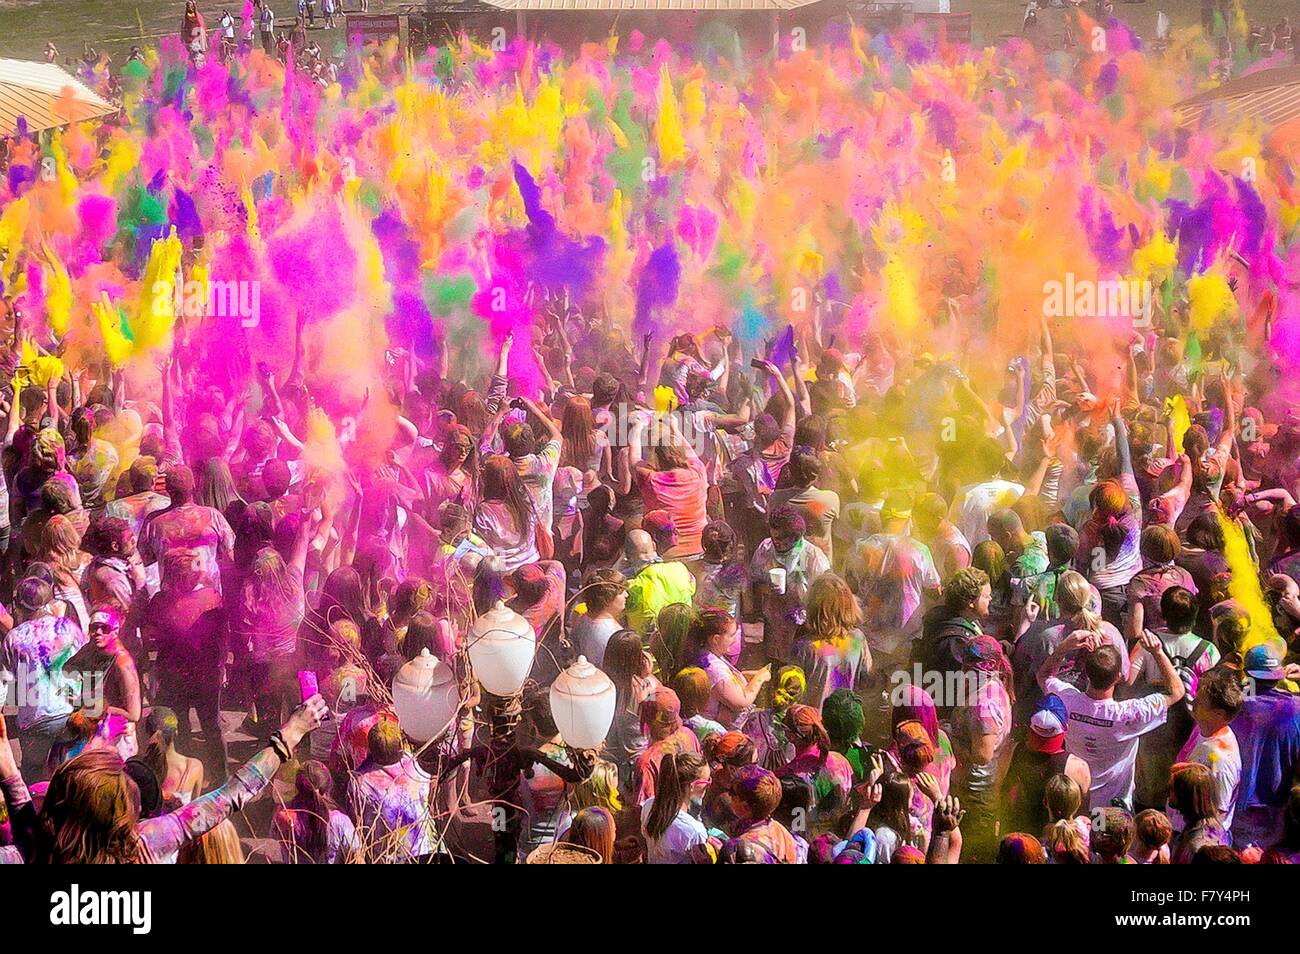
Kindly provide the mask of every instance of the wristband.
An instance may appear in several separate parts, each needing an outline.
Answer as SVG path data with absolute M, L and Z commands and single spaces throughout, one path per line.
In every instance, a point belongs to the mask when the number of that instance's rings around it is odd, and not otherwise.
M 268 744 L 275 752 L 277 756 L 282 762 L 287 764 L 291 759 L 291 752 L 280 730 L 277 730 L 269 737 Z

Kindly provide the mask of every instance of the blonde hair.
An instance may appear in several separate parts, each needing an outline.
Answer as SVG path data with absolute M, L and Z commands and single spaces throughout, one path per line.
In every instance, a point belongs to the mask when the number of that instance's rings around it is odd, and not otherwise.
M 622 810 L 618 785 L 618 769 L 614 763 L 599 759 L 594 765 L 589 776 L 573 788 L 572 793 L 573 806 L 578 809 L 594 807 L 602 807 L 616 812 Z
M 1090 861 L 1089 848 L 1079 830 L 1071 820 L 1062 819 L 1050 824 L 1044 831 L 1043 846 L 1057 862 L 1067 862 L 1087 865 Z
M 178 864 L 245 864 L 245 856 L 237 830 L 231 821 L 227 819 L 199 837 L 185 844 L 180 850 L 178 857 Z
M 1076 619 L 1081 624 L 1079 628 L 1084 629 L 1094 634 L 1100 633 L 1101 629 L 1102 617 L 1087 608 L 1092 599 L 1092 586 L 1083 575 L 1072 569 L 1061 575 L 1057 589 L 1057 600 L 1063 614 Z
M 42 529 L 41 538 L 41 548 L 43 560 L 51 565 L 60 584 L 74 584 L 78 582 L 81 567 L 81 535 L 70 519 L 65 516 L 56 514 L 50 517 Z

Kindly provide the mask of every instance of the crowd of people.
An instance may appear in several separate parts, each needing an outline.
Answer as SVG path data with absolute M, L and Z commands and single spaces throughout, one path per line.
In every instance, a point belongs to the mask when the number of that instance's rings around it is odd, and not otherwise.
M 845 353 L 809 331 L 784 367 L 760 357 L 751 370 L 728 332 L 645 340 L 642 354 L 612 349 L 601 328 L 570 312 L 529 343 L 506 338 L 491 380 L 465 383 L 447 370 L 445 344 L 429 364 L 399 352 L 390 383 L 404 416 L 387 464 L 350 478 L 346 499 L 331 503 L 301 457 L 314 402 L 296 374 L 260 378 L 260 414 L 210 379 L 182 339 L 163 363 L 164 405 L 148 409 L 92 370 L 38 389 L 13 375 L 4 456 L 9 508 L 2 667 L 16 679 L 18 762 L 0 745 L 9 859 L 102 861 L 184 856 L 292 763 L 297 789 L 273 817 L 286 860 L 339 861 L 382 845 L 403 861 L 436 856 L 442 820 L 468 804 L 480 780 L 467 770 L 443 771 L 411 753 L 382 688 L 424 650 L 460 673 L 465 726 L 441 745 L 471 756 L 481 696 L 463 651 L 472 618 L 502 602 L 532 623 L 539 645 L 520 724 L 521 858 L 556 838 L 595 849 L 605 862 L 1294 862 L 1300 854 L 1300 705 L 1290 647 L 1300 622 L 1300 508 L 1294 502 L 1297 424 L 1261 420 L 1227 341 L 1199 378 L 1188 382 L 1176 312 L 1130 351 L 1133 391 L 1098 404 L 1081 367 L 1055 351 L 1046 321 L 1037 352 L 1009 367 L 1004 392 L 982 400 L 956 366 L 868 343 L 866 353 Z M 549 712 L 548 683 L 580 654 L 609 674 L 618 694 L 613 726 L 595 763 L 578 772 Z M 110 485 L 114 448 L 95 434 L 132 409 L 147 420 L 138 458 Z M 220 713 L 246 707 L 255 734 L 277 727 L 265 749 L 232 772 Z M 509 350 L 531 346 L 551 378 L 535 395 L 510 398 Z M 1178 454 L 1161 407 L 1178 394 L 1193 415 Z M 1233 595 L 1244 571 L 1262 582 L 1268 620 Z M 299 708 L 296 671 L 320 672 L 322 694 Z M 625 438 L 610 429 L 612 414 L 635 407 Z M 1263 622 L 1284 637 L 1248 645 Z M 1249 563 L 1233 566 L 1235 536 Z
M 558 845 L 600 863 L 1293 863 L 1300 860 L 1300 429 L 1288 388 L 1286 338 L 1275 334 L 1277 294 L 1260 295 L 1239 254 L 1214 310 L 1204 312 L 1205 280 L 1166 267 L 1161 289 L 1131 329 L 1044 316 L 1017 338 L 974 328 L 980 290 L 952 267 L 939 309 L 907 324 L 896 295 L 863 332 L 825 284 L 801 322 L 699 326 L 687 300 L 621 320 L 562 282 L 529 286 L 527 321 L 494 330 L 482 375 L 468 344 L 445 326 L 388 339 L 378 376 L 357 400 L 341 397 L 338 368 L 325 368 L 307 287 L 284 354 L 256 361 L 251 326 L 189 308 L 153 340 L 95 311 L 104 340 L 92 350 L 56 331 L 55 280 L 17 282 L 13 247 L 5 247 L 2 329 L 7 338 L 0 518 L 0 669 L 8 715 L 0 723 L 0 863 L 242 862 L 248 834 L 273 840 L 283 863 L 430 862 L 483 856 L 464 834 L 504 808 L 498 860 L 554 857 Z M 495 700 L 477 681 L 467 647 L 476 619 L 492 612 L 528 621 L 537 647 L 506 755 L 487 725 Z M 582 656 L 614 685 L 614 717 L 600 749 L 576 752 L 558 730 L 549 687 Z M 426 745 L 404 733 L 390 689 L 401 671 L 427 655 L 454 674 L 460 709 L 447 731 Z M 170 241 L 182 279 L 211 266 L 203 230 L 104 246 L 146 279 Z M 277 211 L 268 186 L 225 205 L 260 242 Z M 527 173 L 514 166 L 531 242 L 558 241 Z M 182 29 L 190 53 L 204 53 L 207 29 L 191 2 Z M 18 149 L 5 186 L 15 195 L 40 186 Z M 396 282 L 412 250 L 374 247 Z M 198 217 L 189 194 L 169 211 L 173 224 Z M 309 155 L 299 132 L 265 142 Z M 929 350 L 949 331 L 967 353 Z M 26 312 L 38 286 L 46 296 L 38 323 Z M 358 370 L 369 343 L 352 336 Z M 348 146 L 371 135 L 347 125 Z M 149 189 L 179 188 L 161 173 Z

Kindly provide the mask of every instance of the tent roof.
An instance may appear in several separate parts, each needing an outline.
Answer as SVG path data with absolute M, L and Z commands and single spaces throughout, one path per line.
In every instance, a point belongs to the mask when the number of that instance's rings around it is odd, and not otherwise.
M 1175 105 L 1181 125 L 1194 125 L 1204 121 L 1214 124 L 1233 123 L 1244 118 L 1255 118 L 1267 127 L 1275 127 L 1300 116 L 1300 67 L 1291 66 L 1259 71 L 1198 94 Z
M 816 3 L 820 0 L 484 0 L 491 6 L 501 10 L 528 11 L 554 11 L 561 10 L 584 11 L 632 12 L 649 11 L 771 11 L 776 12 L 795 9 Z
M 28 131 L 38 131 L 113 114 L 119 109 L 56 64 L 0 58 L 0 136 L 11 135 L 17 131 L 19 116 L 24 117 Z

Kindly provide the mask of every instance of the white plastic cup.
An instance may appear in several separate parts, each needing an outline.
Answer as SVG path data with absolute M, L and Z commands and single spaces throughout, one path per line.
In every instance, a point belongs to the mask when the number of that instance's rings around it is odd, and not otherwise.
M 769 583 L 773 590 L 778 594 L 783 594 L 786 592 L 787 572 L 783 567 L 774 567 L 769 570 Z

